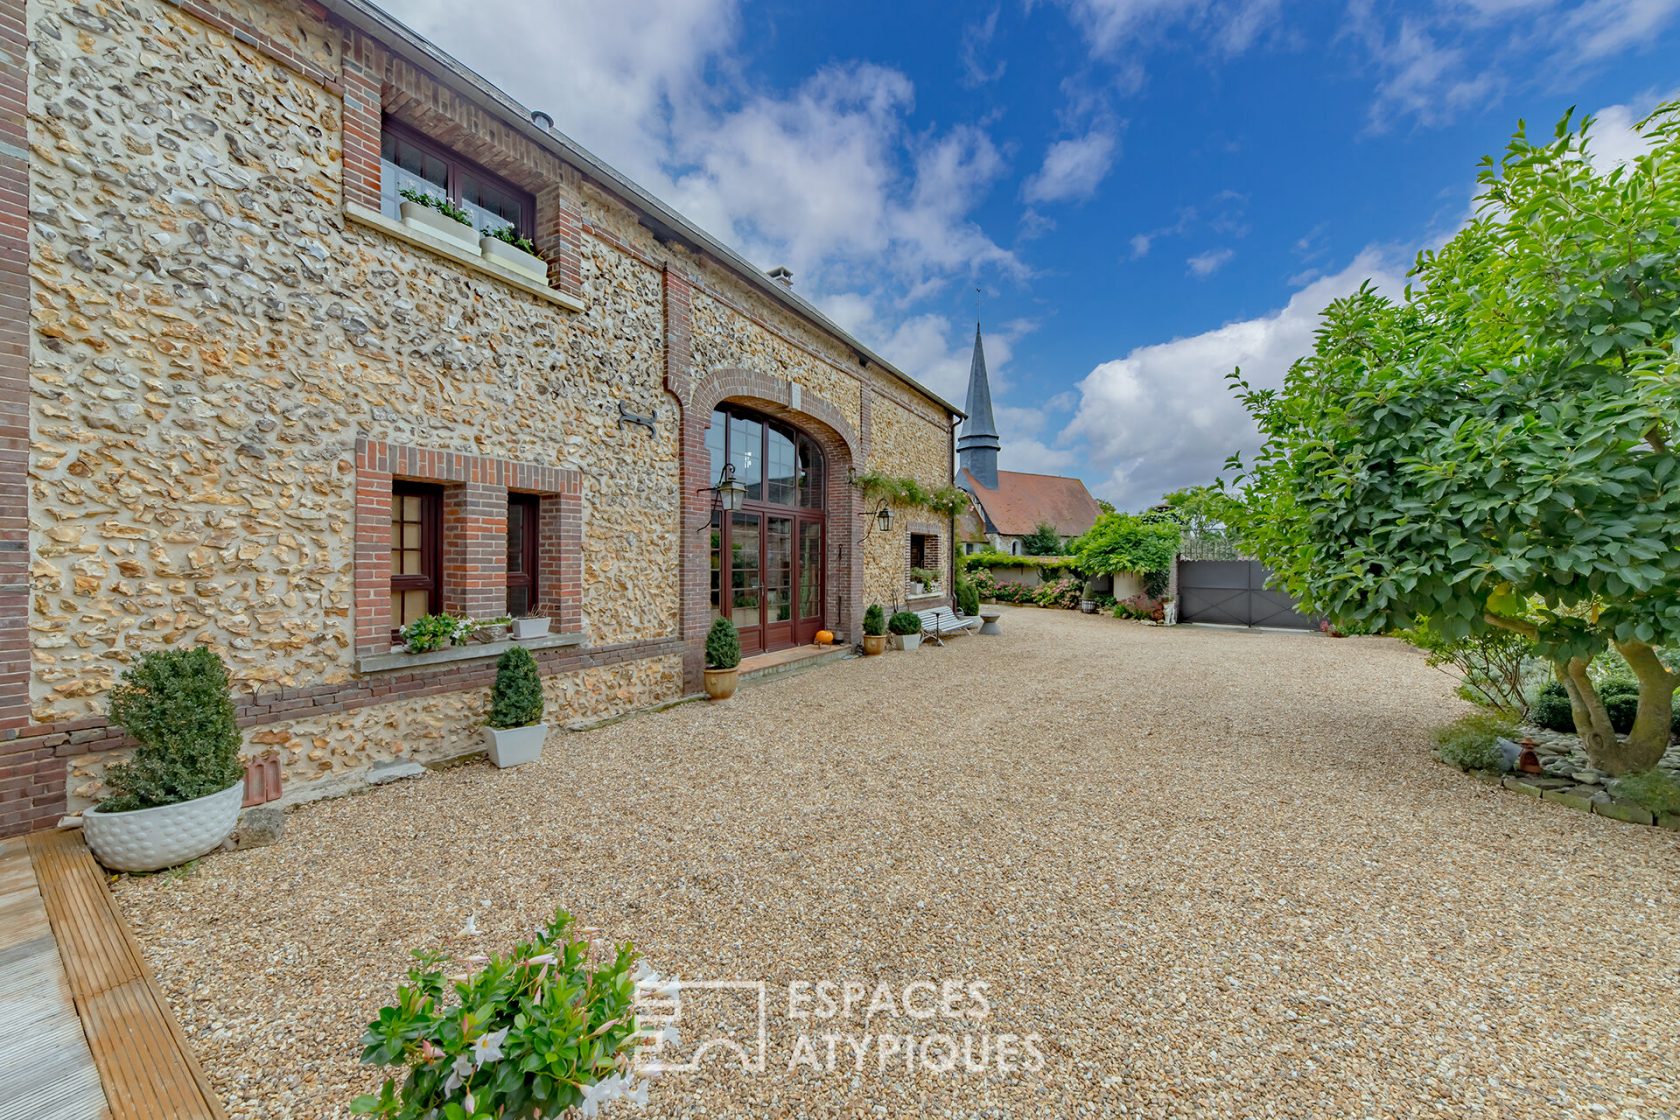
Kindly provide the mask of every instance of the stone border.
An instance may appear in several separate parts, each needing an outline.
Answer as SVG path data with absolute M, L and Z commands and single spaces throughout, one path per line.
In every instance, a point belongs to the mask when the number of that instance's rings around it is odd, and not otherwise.
M 1502 773 L 1486 770 L 1460 770 L 1489 785 L 1495 786 L 1582 812 L 1630 823 L 1680 831 L 1680 814 L 1656 814 L 1641 805 L 1617 798 L 1605 788 L 1594 785 L 1584 785 L 1568 779 L 1545 774 L 1537 775 L 1516 772 Z M 1461 768 L 1442 762 L 1454 771 Z

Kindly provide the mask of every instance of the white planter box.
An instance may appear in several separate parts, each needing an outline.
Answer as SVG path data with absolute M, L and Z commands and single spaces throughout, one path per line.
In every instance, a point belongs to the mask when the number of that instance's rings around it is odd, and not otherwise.
M 540 258 L 495 237 L 484 236 L 479 239 L 479 248 L 484 258 L 490 262 L 513 271 L 525 278 L 544 284 L 548 284 L 548 271 L 546 263 Z
M 922 638 L 922 634 L 910 634 L 908 635 L 893 635 L 892 637 L 895 648 L 905 651 L 914 651 L 919 648 Z
M 543 616 L 530 618 L 516 619 L 511 621 L 512 635 L 515 640 L 523 640 L 541 637 L 549 633 L 551 621 L 550 617 Z
M 478 233 L 469 225 L 455 220 L 435 209 L 420 203 L 404 201 L 400 209 L 403 222 L 411 228 L 473 253 L 480 253 Z
M 506 768 L 531 762 L 539 759 L 549 728 L 544 722 L 524 727 L 508 729 L 485 728 L 489 757 L 497 767 Z
M 90 808 L 82 813 L 83 835 L 95 858 L 107 868 L 118 871 L 156 871 L 186 862 L 217 848 L 235 829 L 244 796 L 243 780 L 223 791 L 186 802 L 127 812 L 106 813 Z

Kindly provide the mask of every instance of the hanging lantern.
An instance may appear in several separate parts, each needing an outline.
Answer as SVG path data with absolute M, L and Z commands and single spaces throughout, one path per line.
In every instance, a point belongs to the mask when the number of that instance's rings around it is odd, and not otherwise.
M 732 512 L 740 510 L 747 491 L 746 486 L 735 479 L 735 469 L 733 464 L 725 464 L 715 489 L 719 506 L 723 511 Z
M 876 514 L 877 527 L 884 532 L 890 531 L 893 519 L 893 511 L 884 501 Z

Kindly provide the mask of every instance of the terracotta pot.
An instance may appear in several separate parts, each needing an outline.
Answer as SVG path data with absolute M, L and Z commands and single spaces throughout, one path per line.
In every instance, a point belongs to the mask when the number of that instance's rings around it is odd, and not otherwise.
M 709 668 L 704 670 L 704 683 L 706 692 L 711 700 L 725 700 L 733 696 L 739 684 L 739 668 L 735 667 L 727 669 L 713 669 Z
M 877 656 L 883 654 L 886 647 L 887 635 L 869 635 L 865 634 L 862 639 L 865 656 Z

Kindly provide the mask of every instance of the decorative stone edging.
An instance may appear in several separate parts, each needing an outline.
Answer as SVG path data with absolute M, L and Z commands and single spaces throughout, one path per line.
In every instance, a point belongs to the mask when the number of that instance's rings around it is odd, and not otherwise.
M 1653 826 L 1680 832 L 1680 814 L 1656 814 L 1643 806 L 1616 797 L 1606 789 L 1595 784 L 1582 784 L 1568 778 L 1545 774 L 1536 775 L 1515 772 L 1504 774 L 1489 770 L 1470 770 L 1465 771 L 1485 783 L 1584 812 L 1630 823 Z

